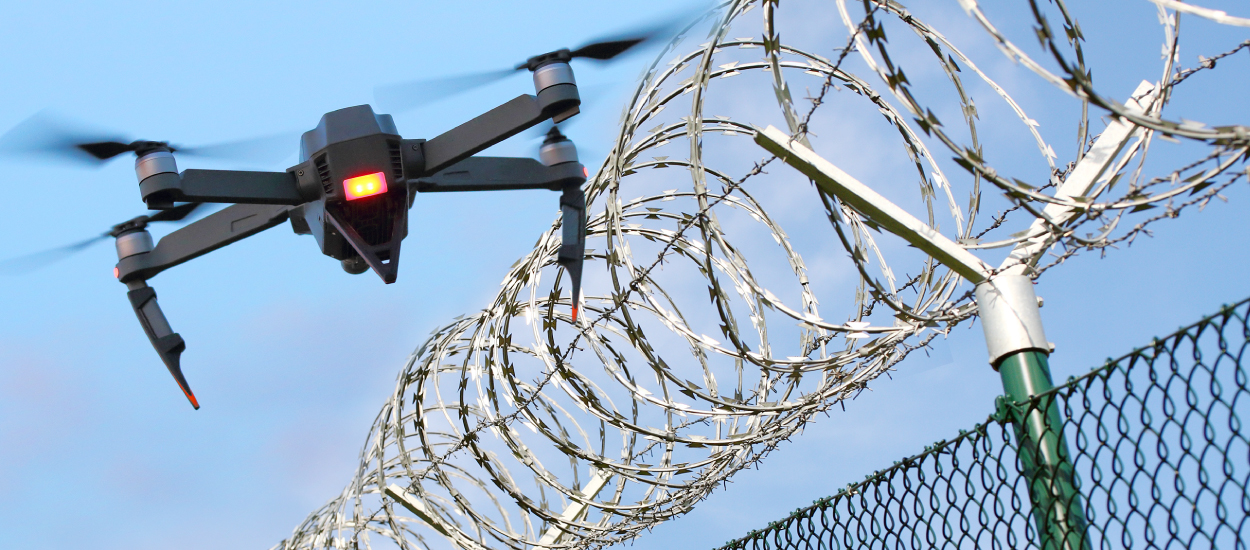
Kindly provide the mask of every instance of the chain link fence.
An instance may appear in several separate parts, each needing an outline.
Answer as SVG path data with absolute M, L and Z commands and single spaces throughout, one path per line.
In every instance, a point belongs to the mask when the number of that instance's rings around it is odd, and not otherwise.
M 1245 300 L 1094 370 L 1022 403 L 1009 403 L 999 397 L 996 409 L 986 422 L 921 452 L 742 538 L 723 545 L 722 549 L 977 548 L 1107 549 L 1114 548 L 1246 548 L 1250 533 L 1250 446 L 1240 417 L 1250 412 L 1250 392 L 1242 359 L 1250 359 L 1250 300 Z M 1024 418 L 1026 412 L 1053 408 L 1061 415 L 1069 471 L 1043 472 L 1031 465 L 1039 449 L 1020 449 L 1014 419 Z M 1077 529 L 1056 538 L 1049 518 L 1068 513 L 1064 521 Z M 1077 488 L 1074 496 L 1051 490 L 1057 478 Z

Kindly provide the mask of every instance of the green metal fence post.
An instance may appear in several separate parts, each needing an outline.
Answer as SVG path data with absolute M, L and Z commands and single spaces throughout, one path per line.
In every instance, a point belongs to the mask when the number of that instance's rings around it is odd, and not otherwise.
M 1049 345 L 1045 340 L 1032 281 L 1019 270 L 1009 270 L 977 286 L 976 293 L 992 365 L 1001 375 L 1008 420 L 1012 423 L 1031 502 L 1040 545 L 1043 550 L 1085 550 L 1089 548 L 1082 498 L 1075 486 L 1074 470 L 1064 437 L 1064 422 L 1055 399 L 1050 395 L 1031 403 L 1031 397 L 1044 394 L 1053 388 L 1048 362 Z
M 997 365 L 1008 404 L 1009 419 L 1013 426 L 1034 511 L 1035 521 L 1043 550 L 1083 550 L 1090 547 L 1086 538 L 1087 523 L 1084 514 L 1081 496 L 1074 484 L 1074 470 L 1063 434 L 1063 421 L 1054 398 L 1045 398 L 1032 407 L 1011 405 L 1026 402 L 1030 396 L 1043 393 L 1053 388 L 1046 355 L 1039 351 L 1024 351 L 1006 357 Z

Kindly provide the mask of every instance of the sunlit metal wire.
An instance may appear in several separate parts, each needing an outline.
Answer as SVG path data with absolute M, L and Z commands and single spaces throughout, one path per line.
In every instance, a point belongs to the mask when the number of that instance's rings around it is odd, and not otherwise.
M 1131 241 L 1151 223 L 1210 200 L 1243 176 L 1247 128 L 1168 120 L 1161 115 L 1171 90 L 1195 71 L 1215 69 L 1215 60 L 1181 71 L 1177 59 L 1179 14 L 1168 0 L 1156 0 L 1165 32 L 1163 79 L 1126 104 L 1098 94 L 1084 64 L 1079 29 L 1061 0 L 1048 7 L 1026 1 L 1041 29 L 1056 11 L 1069 38 L 1064 44 L 1048 31 L 1040 36 L 1061 75 L 1030 59 L 969 0 L 959 3 L 1009 57 L 1083 104 L 1076 159 L 1064 166 L 1023 108 L 948 39 L 895 2 L 834 3 L 837 15 L 842 44 L 832 59 L 802 48 L 800 32 L 781 37 L 777 1 L 731 0 L 688 29 L 646 70 L 624 113 L 614 148 L 586 188 L 591 207 L 583 313 L 574 325 L 555 259 L 560 244 L 558 221 L 509 272 L 492 304 L 435 332 L 409 359 L 369 435 L 356 475 L 340 495 L 309 516 L 279 548 L 431 547 L 444 538 L 460 548 L 596 547 L 634 538 L 642 529 L 683 513 L 736 471 L 758 460 L 802 427 L 811 416 L 857 393 L 913 350 L 975 314 L 969 286 L 943 265 L 892 249 L 872 221 L 817 191 L 751 142 L 756 129 L 777 117 L 795 138 L 821 152 L 819 107 L 835 102 L 866 102 L 894 130 L 917 175 L 920 218 L 974 251 L 1031 244 L 1018 259 L 1038 274 L 1073 254 Z M 754 182 L 782 177 L 810 192 L 849 258 L 847 268 L 859 281 L 849 310 L 823 316 L 803 256 Z M 975 79 L 1015 113 L 1050 169 L 1044 174 L 1010 176 L 986 162 L 979 139 L 977 109 L 967 78 Z M 1124 144 L 1081 196 L 1052 196 L 1046 190 L 1073 175 L 1091 148 L 1089 104 L 1131 125 Z M 958 133 L 939 121 L 906 77 L 897 51 L 930 56 L 945 76 L 963 114 Z M 1207 151 L 1182 168 L 1147 180 L 1143 159 L 1158 136 L 1207 145 Z M 749 94 L 761 86 L 774 103 L 769 113 L 709 111 L 709 98 L 719 93 Z M 998 216 L 977 224 L 985 183 L 1008 195 Z M 762 235 L 781 250 L 768 264 L 748 260 L 747 250 Z M 795 2 L 786 9 L 828 12 L 830 5 Z M 824 231 L 811 224 L 788 227 L 805 235 Z M 801 85 L 812 95 L 797 103 L 791 93 Z M 935 147 L 956 154 L 954 164 L 933 153 Z M 705 43 L 681 52 L 707 30 Z M 905 281 L 890 266 L 906 266 Z M 1040 262 L 1057 245 L 1058 257 Z

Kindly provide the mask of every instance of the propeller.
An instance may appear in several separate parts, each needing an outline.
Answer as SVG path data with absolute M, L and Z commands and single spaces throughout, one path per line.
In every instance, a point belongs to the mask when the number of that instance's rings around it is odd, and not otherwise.
M 292 153 L 299 136 L 299 132 L 285 132 L 261 137 L 194 147 L 176 146 L 164 141 L 130 140 L 117 134 L 88 130 L 81 124 L 71 122 L 45 111 L 41 111 L 22 122 L 0 137 L 0 155 L 14 157 L 43 157 L 55 160 L 66 160 L 97 167 L 118 156 L 127 153 L 143 154 L 152 150 L 163 148 L 183 155 L 263 162 L 278 160 Z
M 0 274 L 11 275 L 27 273 L 67 258 L 111 237 L 116 237 L 123 232 L 145 228 L 149 223 L 182 221 L 203 203 L 187 203 L 150 215 L 142 215 L 115 225 L 107 231 L 83 241 L 6 260 L 0 262 Z
M 510 69 L 502 69 L 429 79 L 415 80 L 376 87 L 374 93 L 378 105 L 387 112 L 396 113 L 408 110 L 454 96 L 458 94 L 502 80 L 522 70 L 534 70 L 543 64 L 555 60 L 585 59 L 604 62 L 610 61 L 639 45 L 675 35 L 698 14 L 707 11 L 702 9 L 691 9 L 646 25 L 596 40 L 572 50 L 563 49 L 532 57 Z

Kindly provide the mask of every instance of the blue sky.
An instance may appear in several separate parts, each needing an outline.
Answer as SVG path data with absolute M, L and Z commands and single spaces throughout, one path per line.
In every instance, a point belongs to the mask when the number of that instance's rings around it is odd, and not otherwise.
M 406 359 L 433 328 L 486 304 L 509 268 L 555 217 L 555 194 L 539 192 L 417 197 L 397 284 L 384 286 L 372 274 L 353 278 L 284 225 L 169 271 L 151 281 L 173 326 L 188 342 L 183 367 L 204 408 L 191 410 L 154 354 L 110 271 L 116 259 L 109 243 L 29 275 L 7 277 L 0 318 L 0 530 L 7 546 L 54 548 L 269 548 L 348 482 L 368 428 Z M 505 2 L 187 2 L 0 2 L 0 133 L 43 109 L 138 138 L 198 144 L 311 128 L 325 111 L 370 102 L 374 85 L 506 66 L 538 53 L 579 43 L 673 9 L 672 2 Z M 1000 390 L 997 375 L 987 366 L 980 328 L 964 326 L 928 357 L 913 357 L 842 411 L 820 419 L 754 470 L 744 471 L 692 513 L 642 536 L 638 544 L 660 548 L 711 548 L 985 418 Z M 1047 273 L 1039 283 L 1056 379 L 1068 377 L 1249 294 L 1244 213 L 1250 194 L 1243 183 L 1206 209 L 1158 226 L 1154 236 L 1100 258 L 1087 254 Z M 0 164 L 8 176 L 0 259 L 81 240 L 142 212 L 129 158 L 92 170 L 5 157 Z M 1096 80 L 1119 98 L 1159 72 L 1154 6 L 1144 1 L 1077 11 L 1089 40 Z M 946 33 L 990 63 L 1010 92 L 1022 94 L 1045 128 L 1069 123 L 1075 104 L 1003 59 L 970 25 L 955 1 L 918 10 L 965 32 Z M 600 93 L 570 132 L 587 160 L 604 156 L 625 90 L 648 59 L 639 54 L 609 69 L 578 67 L 579 83 Z M 430 137 L 531 88 L 526 78 L 516 78 L 399 116 L 395 120 L 404 137 Z M 1226 99 L 1248 85 L 1245 54 L 1217 80 L 1194 84 L 1205 93 L 1179 97 L 1175 115 L 1210 122 L 1247 122 L 1247 107 Z M 1229 49 L 1247 36 L 1186 19 L 1182 63 Z M 295 142 L 289 158 L 248 166 L 180 160 L 180 167 L 283 169 L 295 161 Z M 533 143 L 514 139 L 495 148 L 495 154 L 531 155 Z M 824 4 L 786 1 L 796 18 Z M 1232 2 L 1207 4 L 1244 16 Z M 1018 13 L 1003 9 L 1005 23 L 1021 23 Z

